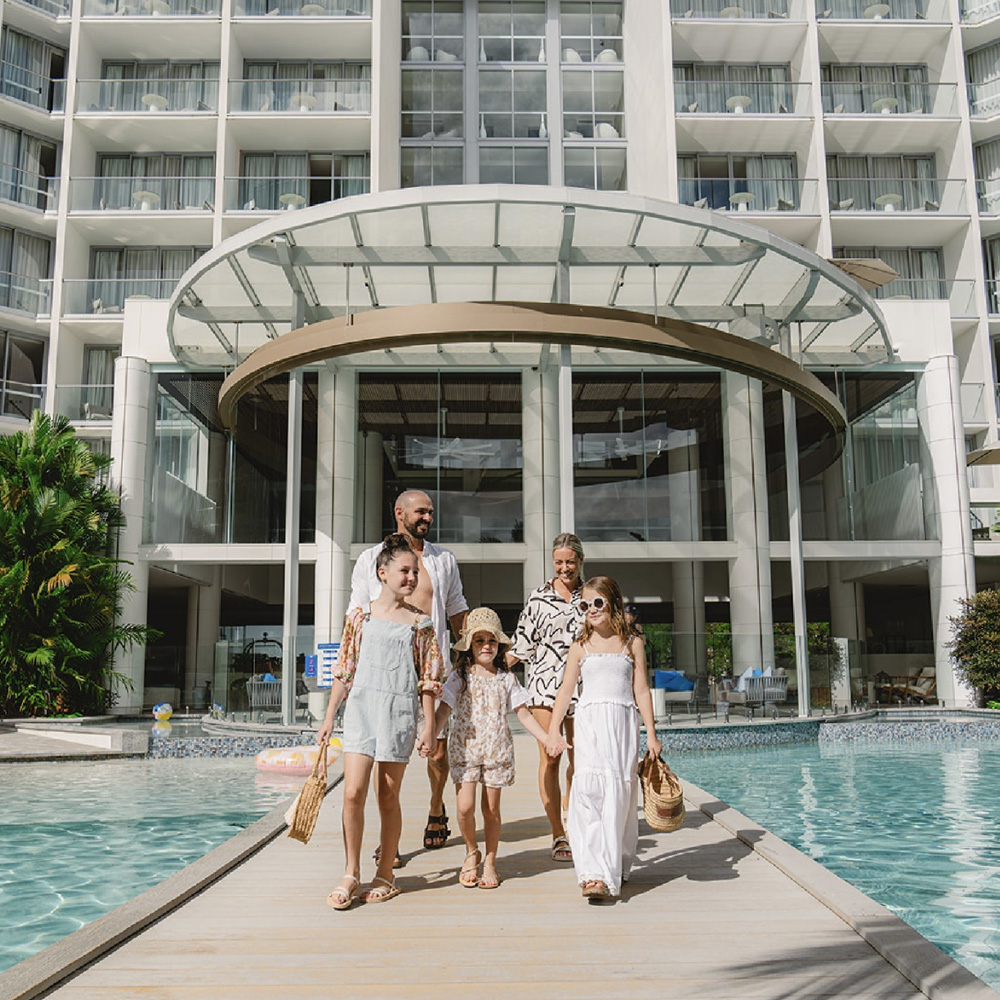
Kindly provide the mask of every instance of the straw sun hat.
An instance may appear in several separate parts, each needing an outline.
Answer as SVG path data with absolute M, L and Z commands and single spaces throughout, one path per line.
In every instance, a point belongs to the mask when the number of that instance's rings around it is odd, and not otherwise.
M 454 649 L 460 652 L 469 650 L 472 637 L 478 632 L 484 631 L 492 633 L 501 647 L 509 647 L 513 645 L 512 641 L 503 631 L 500 619 L 496 612 L 486 607 L 480 607 L 471 611 L 467 617 L 462 636 L 454 645 Z

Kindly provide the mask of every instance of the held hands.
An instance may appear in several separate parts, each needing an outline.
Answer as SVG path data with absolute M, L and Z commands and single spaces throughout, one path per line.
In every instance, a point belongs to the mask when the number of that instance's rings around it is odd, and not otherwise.
M 573 748 L 564 738 L 561 733 L 550 733 L 545 742 L 545 748 L 550 757 L 558 757 L 564 750 Z
M 647 734 L 647 751 L 648 755 L 655 759 L 659 757 L 662 751 L 662 743 L 656 738 L 655 734 Z
M 425 726 L 417 742 L 417 749 L 422 757 L 427 758 L 435 751 L 437 742 L 433 726 Z

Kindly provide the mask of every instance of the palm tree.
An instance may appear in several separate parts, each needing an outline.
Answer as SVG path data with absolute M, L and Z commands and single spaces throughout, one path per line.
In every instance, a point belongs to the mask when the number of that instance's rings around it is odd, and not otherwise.
M 115 555 L 118 532 L 123 522 L 118 496 L 105 483 L 110 457 L 92 452 L 73 430 L 65 416 L 50 417 L 36 409 L 29 429 L 0 439 L 0 710 L 5 714 L 46 714 L 54 711 L 102 711 L 114 700 L 116 688 L 129 680 L 112 669 L 113 651 L 149 639 L 149 629 L 119 622 L 122 595 L 132 588 L 131 578 Z

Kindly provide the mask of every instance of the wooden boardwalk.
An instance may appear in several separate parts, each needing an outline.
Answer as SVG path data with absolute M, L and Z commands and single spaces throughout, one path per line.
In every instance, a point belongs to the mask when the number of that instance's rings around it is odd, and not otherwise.
M 726 1000 L 858 997 L 886 999 L 983 995 L 975 989 L 918 990 L 839 917 L 774 865 L 694 807 L 683 830 L 665 836 L 641 827 L 639 864 L 619 903 L 592 906 L 581 899 L 571 866 L 553 863 L 535 785 L 535 750 L 529 737 L 518 736 L 519 781 L 503 796 L 504 830 L 499 869 L 504 884 L 496 891 L 462 889 L 456 879 L 465 851 L 456 835 L 441 851 L 420 850 L 427 786 L 422 763 L 412 764 L 404 786 L 404 867 L 397 875 L 404 894 L 391 901 L 335 913 L 324 900 L 343 870 L 339 788 L 329 794 L 313 841 L 306 847 L 282 836 L 199 895 L 46 995 L 63 1000 L 329 1000 L 333 998 L 458 998 L 474 1000 L 542 995 L 579 1000 L 645 997 Z M 366 860 L 375 842 L 375 808 L 370 799 Z

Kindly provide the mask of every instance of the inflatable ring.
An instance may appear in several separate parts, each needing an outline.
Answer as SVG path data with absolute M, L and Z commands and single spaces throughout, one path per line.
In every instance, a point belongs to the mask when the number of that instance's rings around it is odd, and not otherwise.
M 316 762 L 319 746 L 303 746 L 270 748 L 260 751 L 256 757 L 256 768 L 262 772 L 286 774 L 296 776 L 309 776 Z M 342 751 L 342 745 L 339 738 L 331 738 L 326 749 L 328 766 L 338 759 Z

